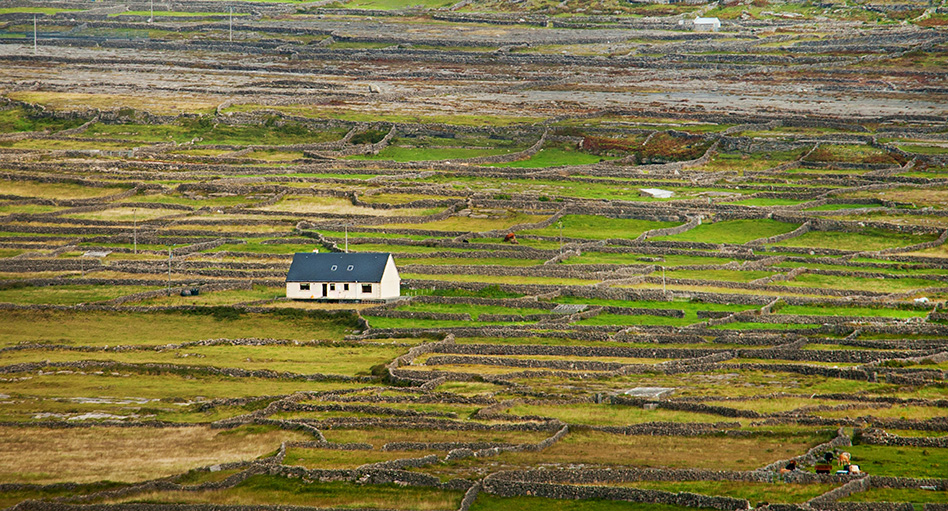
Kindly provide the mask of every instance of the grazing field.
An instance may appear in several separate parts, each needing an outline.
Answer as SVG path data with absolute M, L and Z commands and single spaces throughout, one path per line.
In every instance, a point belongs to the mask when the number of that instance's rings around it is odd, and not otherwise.
M 182 509 L 359 509 L 385 511 L 634 511 L 938 508 L 946 503 L 948 367 L 948 148 L 944 5 L 904 0 L 815 4 L 778 0 L 714 3 L 393 0 L 180 2 L 159 5 L 22 0 L 0 8 L 0 508 L 27 511 Z M 296 254 L 332 263 L 296 280 Z M 720 30 L 701 31 L 697 17 L 718 17 Z M 867 475 L 844 473 L 843 452 Z M 372 266 L 390 256 L 393 264 L 378 278 Z M 828 455 L 831 475 L 816 472 Z

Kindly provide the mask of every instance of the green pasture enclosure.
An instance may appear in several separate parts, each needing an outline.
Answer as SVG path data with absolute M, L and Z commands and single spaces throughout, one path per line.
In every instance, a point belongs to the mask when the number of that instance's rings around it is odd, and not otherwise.
M 716 280 L 738 282 L 748 282 L 759 279 L 770 277 L 776 274 L 776 272 L 770 271 L 744 270 L 667 270 L 664 274 L 666 279 Z M 653 273 L 652 276 L 659 276 L 659 273 Z
M 210 255 L 219 252 L 243 252 L 259 254 L 263 255 L 268 254 L 293 254 L 299 252 L 308 252 L 318 246 L 315 242 L 311 245 L 290 244 L 276 243 L 270 244 L 255 240 L 251 240 L 246 243 L 228 243 L 201 251 Z
M 519 246 L 521 246 L 543 250 L 559 250 L 563 245 L 556 239 L 533 239 L 529 237 L 523 237 L 521 232 L 521 236 L 517 238 Z M 505 245 L 508 243 L 504 241 L 504 237 L 499 237 L 495 238 L 470 238 L 469 241 L 472 249 L 482 249 L 493 250 L 498 248 L 498 245 Z
M 493 284 L 507 284 L 511 283 L 510 278 L 505 276 L 454 274 L 433 274 L 405 273 L 401 275 L 403 280 L 408 279 L 423 281 L 473 282 Z M 577 278 L 541 277 L 524 276 L 525 277 L 517 277 L 516 284 L 556 285 L 570 286 L 571 285 L 587 285 L 597 283 L 598 280 Z M 423 283 L 420 287 L 424 287 Z
M 63 218 L 71 218 L 93 220 L 107 220 L 119 222 L 131 222 L 140 221 L 142 222 L 168 216 L 181 216 L 189 212 L 176 209 L 160 209 L 146 208 L 124 207 L 120 206 L 99 211 L 72 213 L 67 213 L 60 216 Z
M 569 165 L 586 165 L 614 159 L 613 157 L 602 157 L 575 150 L 562 147 L 552 147 L 546 146 L 528 159 L 504 163 L 496 163 L 486 164 L 486 166 L 504 168 L 539 168 Z
M 401 486 L 393 484 L 379 485 L 368 485 L 345 482 L 307 482 L 301 479 L 269 475 L 254 475 L 234 486 L 226 489 L 182 492 L 158 491 L 105 501 L 109 503 L 132 503 L 137 502 L 236 505 L 265 505 L 272 504 L 319 507 L 323 508 L 400 509 L 415 511 L 430 511 L 456 508 L 465 492 L 456 490 L 444 490 L 420 486 Z M 326 451 L 356 457 L 362 451 Z
M 129 187 L 119 185 L 114 187 L 93 187 L 85 186 L 79 182 L 71 182 L 67 180 L 49 183 L 37 181 L 0 179 L 0 188 L 8 195 L 15 195 L 28 198 L 57 199 L 84 199 L 104 197 L 125 192 Z
M 254 370 L 270 370 L 282 373 L 305 374 L 340 374 L 350 376 L 361 375 L 368 376 L 370 366 L 385 363 L 405 353 L 406 348 L 382 345 L 369 345 L 353 346 L 325 344 L 321 345 L 277 345 L 249 346 L 224 344 L 213 346 L 199 346 L 158 351 L 148 350 L 113 352 L 89 352 L 65 350 L 21 350 L 0 354 L 0 362 L 9 365 L 41 359 L 51 362 L 76 362 L 82 360 L 93 360 L 105 363 L 112 362 L 123 364 L 180 364 L 198 368 L 210 366 Z
M 759 467 L 778 460 L 794 456 L 830 439 L 825 435 L 809 432 L 794 435 L 788 434 L 777 437 L 766 434 L 735 437 L 714 434 L 683 437 L 639 435 L 618 435 L 594 431 L 579 430 L 571 432 L 554 445 L 540 452 L 514 452 L 504 453 L 490 459 L 509 466 L 531 469 L 542 463 L 571 464 L 581 463 L 589 467 L 652 467 L 699 468 L 717 470 L 745 470 L 749 467 Z M 449 465 L 475 465 L 486 461 L 467 459 L 449 462 Z
M 346 159 L 357 160 L 389 160 L 402 162 L 413 161 L 442 160 L 461 160 L 480 157 L 501 155 L 511 153 L 513 149 L 491 148 L 441 148 L 407 147 L 390 145 L 376 154 L 350 156 Z
M 419 254 L 419 258 L 426 254 L 441 252 L 454 252 L 461 253 L 467 251 L 464 249 L 435 247 L 416 245 L 403 245 L 371 243 L 353 243 L 350 239 L 349 252 L 383 252 L 399 254 Z M 484 247 L 486 251 L 492 247 Z
M 507 497 L 498 497 L 481 491 L 475 499 L 470 508 L 471 511 L 685 511 L 692 510 L 692 508 L 666 504 L 648 503 L 641 503 L 595 499 L 581 500 L 565 500 L 531 496 Z
M 773 399 L 768 396 L 762 396 L 757 399 L 752 399 L 740 401 L 736 400 L 722 402 L 715 400 L 708 400 L 703 403 L 712 406 L 721 406 L 741 410 L 748 410 L 757 412 L 763 414 L 782 413 L 806 407 L 817 406 L 835 406 L 844 404 L 848 401 L 840 400 L 813 398 L 811 396 L 793 395 L 784 395 L 777 399 Z
M 500 214 L 492 215 L 488 218 L 477 218 L 458 216 L 453 216 L 443 219 L 422 223 L 390 223 L 378 225 L 378 228 L 430 230 L 452 232 L 480 232 L 496 230 L 509 229 L 517 225 L 535 223 L 548 219 L 548 215 L 526 213 L 518 211 L 508 210 Z
M 692 318 L 697 321 L 697 311 L 728 312 L 734 313 L 742 311 L 758 309 L 762 306 L 753 305 L 723 304 L 704 302 L 697 300 L 672 300 L 668 301 L 648 300 L 619 300 L 592 298 L 577 296 L 559 296 L 551 301 L 558 303 L 566 303 L 596 305 L 619 307 L 655 309 L 673 309 L 682 310 L 687 318 Z
M 611 264 L 652 266 L 656 265 L 668 268 L 687 265 L 721 265 L 732 261 L 732 259 L 712 256 L 706 257 L 698 255 L 677 255 L 669 254 L 663 255 L 628 253 L 611 253 L 607 252 L 583 251 L 581 255 L 569 257 L 561 264 Z
M 330 442 L 345 443 L 370 443 L 375 449 L 379 449 L 385 444 L 395 442 L 414 442 L 423 443 L 446 442 L 491 442 L 515 444 L 533 444 L 538 443 L 552 435 L 552 432 L 542 431 L 515 431 L 469 430 L 398 428 L 363 428 L 357 429 L 333 428 L 325 431 L 324 435 Z M 399 403 L 391 406 L 400 406 L 407 403 Z M 449 382 L 456 385 L 461 382 Z
M 58 206 L 39 204 L 0 204 L 0 214 L 37 214 L 48 213 L 60 210 L 64 208 Z
M 948 462 L 948 448 L 888 446 L 859 444 L 857 437 L 856 444 L 845 449 L 852 454 L 851 462 L 858 465 L 862 471 L 873 475 L 884 476 L 919 478 L 944 478 L 944 468 Z
M 443 174 L 417 179 L 416 182 L 447 184 L 458 189 L 481 190 L 504 190 L 503 195 L 518 193 L 539 195 L 541 201 L 545 200 L 551 203 L 551 207 L 555 207 L 556 203 L 564 198 L 623 200 L 642 202 L 663 202 L 672 201 L 682 198 L 689 199 L 698 198 L 702 192 L 717 192 L 724 191 L 737 194 L 745 194 L 749 191 L 706 187 L 685 186 L 691 183 L 681 179 L 667 180 L 668 186 L 677 195 L 671 199 L 661 199 L 643 195 L 640 189 L 649 187 L 638 184 L 638 180 L 631 180 L 623 178 L 607 178 L 608 182 L 589 182 L 578 179 L 559 180 L 547 179 L 496 178 L 448 175 Z
M 251 289 L 238 289 L 208 292 L 202 292 L 196 296 L 182 296 L 176 293 L 169 296 L 147 299 L 136 303 L 136 305 L 151 306 L 174 306 L 187 305 L 211 307 L 218 306 L 228 306 L 248 302 L 285 297 L 285 288 L 279 287 L 271 287 L 256 285 Z
M 808 201 L 797 199 L 765 198 L 751 198 L 742 200 L 722 203 L 724 204 L 754 206 L 766 207 L 775 206 L 784 206 L 795 205 Z
M 788 270 L 799 267 L 804 267 L 811 270 L 826 270 L 890 275 L 895 276 L 923 276 L 923 277 L 948 274 L 948 269 L 937 268 L 917 268 L 907 267 L 897 262 L 864 258 L 852 258 L 851 262 L 866 263 L 872 263 L 874 266 L 847 266 L 843 265 L 801 262 L 783 262 L 772 265 L 771 268 L 783 270 Z
M 325 391 L 361 388 L 367 386 L 364 382 L 334 381 L 311 381 L 288 379 L 233 377 L 212 374 L 200 369 L 163 370 L 156 368 L 112 367 L 105 366 L 101 374 L 82 374 L 72 371 L 57 374 L 52 367 L 41 375 L 34 373 L 12 373 L 19 376 L 18 381 L 4 383 L 5 391 L 21 397 L 22 402 L 3 406 L 0 413 L 14 415 L 21 413 L 21 420 L 35 420 L 36 413 L 46 410 L 46 401 L 57 400 L 67 403 L 59 407 L 51 404 L 50 411 L 76 414 L 97 409 L 93 407 L 79 408 L 84 401 L 98 402 L 98 410 L 106 410 L 125 415 L 130 411 L 139 412 L 144 408 L 168 420 L 178 420 L 182 422 L 208 422 L 243 413 L 239 409 L 217 410 L 207 413 L 174 404 L 220 398 L 257 397 L 301 391 Z M 127 396 L 149 401 L 143 404 L 136 401 L 127 402 Z M 182 366 L 190 361 L 182 360 Z
M 465 265 L 488 266 L 512 266 L 521 267 L 534 266 L 543 264 L 544 260 L 538 259 L 523 259 L 499 257 L 487 258 L 456 258 L 419 257 L 415 258 L 400 258 L 398 263 L 402 265 L 418 264 L 425 265 Z
M 822 144 L 806 157 L 806 161 L 827 162 L 838 162 L 900 165 L 900 162 L 894 157 L 883 150 L 868 145 L 850 144 Z
M 915 509 L 923 509 L 925 504 L 931 503 L 936 504 L 948 504 L 948 492 L 944 491 L 916 488 L 904 488 L 900 489 L 884 488 L 871 488 L 862 492 L 856 492 L 840 499 L 839 502 L 907 502 L 912 504 Z
M 872 204 L 842 203 L 844 204 L 824 204 L 824 205 L 807 208 L 804 211 L 836 211 L 846 209 L 858 209 L 880 207 L 880 205 Z
M 800 247 L 829 248 L 843 250 L 863 251 L 882 250 L 890 248 L 898 248 L 932 241 L 936 239 L 938 235 L 930 234 L 917 234 L 903 233 L 873 228 L 867 228 L 859 232 L 837 231 L 810 231 L 800 236 L 774 244 L 778 247 Z
M 233 13 L 227 12 L 202 12 L 180 11 L 124 11 L 126 12 L 109 14 L 108 17 L 133 16 L 149 16 L 186 17 L 221 16 L 249 16 L 249 13 L 241 13 L 237 12 Z
M 796 305 L 782 305 L 774 310 L 775 313 L 783 314 L 841 316 L 883 317 L 902 318 L 925 317 L 931 310 L 919 309 L 856 307 L 834 306 L 823 304 L 819 304 L 810 306 Z
M 144 202 L 160 204 L 172 204 L 188 206 L 198 210 L 202 207 L 221 208 L 240 205 L 249 205 L 259 201 L 261 199 L 250 199 L 245 196 L 239 195 L 216 195 L 218 196 L 196 195 L 188 196 L 172 192 L 166 193 L 144 195 L 138 194 L 118 202 L 116 204 L 120 205 L 126 202 Z
M 572 324 L 581 325 L 588 325 L 605 326 L 610 325 L 621 326 L 644 325 L 658 325 L 682 327 L 705 320 L 699 320 L 686 316 L 682 318 L 661 316 L 645 315 L 623 315 L 607 313 L 602 313 L 593 317 L 585 319 L 577 320 Z
M 78 484 L 67 486 L 53 486 L 39 485 L 18 490 L 6 490 L 0 494 L 0 506 L 7 508 L 11 507 L 25 500 L 45 500 L 60 497 L 67 497 L 79 494 L 90 494 L 108 490 L 115 490 L 127 486 L 127 483 L 110 482 L 95 482 L 97 483 Z
M 707 495 L 729 497 L 748 500 L 753 505 L 761 502 L 802 504 L 837 487 L 837 484 L 758 483 L 730 481 L 687 481 L 675 482 L 653 481 L 637 481 L 616 484 L 616 486 L 666 491 L 674 493 L 685 492 Z
M 366 318 L 372 328 L 386 329 L 387 328 L 413 328 L 432 329 L 458 327 L 487 326 L 490 325 L 510 325 L 523 324 L 523 322 L 490 322 L 486 321 L 473 323 L 472 321 L 456 320 L 421 319 L 409 318 L 393 318 L 385 317 L 367 316 Z
M 647 410 L 639 406 L 609 405 L 588 403 L 578 404 L 572 404 L 568 406 L 536 404 L 532 403 L 515 405 L 504 409 L 504 413 L 510 413 L 516 415 L 523 415 L 551 417 L 570 424 L 605 426 L 622 426 L 652 422 L 707 423 L 713 423 L 722 421 L 722 416 L 707 414 L 669 410 L 663 409 Z
M 890 407 L 874 408 L 867 407 L 859 412 L 859 416 L 869 416 L 878 419 L 927 420 L 938 419 L 944 417 L 944 409 L 939 407 L 931 406 L 897 404 Z M 836 409 L 836 411 L 817 412 L 813 414 L 833 418 L 851 417 L 853 414 L 846 414 Z
M 766 170 L 797 159 L 802 153 L 800 149 L 792 151 L 774 151 L 761 154 L 755 153 L 714 153 L 709 162 L 700 168 L 705 171 L 737 171 L 741 173 L 745 172 Z
M 116 298 L 141 292 L 162 289 L 157 286 L 104 286 L 88 284 L 79 284 L 77 285 L 62 285 L 31 287 L 10 287 L 0 290 L 0 302 L 13 303 L 25 305 L 32 304 L 70 305 L 110 300 Z M 93 261 L 89 261 L 89 266 L 93 266 Z
M 436 9 L 450 7 L 454 3 L 450 0 L 351 0 L 342 4 L 346 8 L 375 9 L 384 9 L 388 10 L 395 9 L 413 9 L 417 8 L 428 9 Z
M 681 373 L 673 375 L 644 373 L 612 378 L 607 381 L 597 381 L 597 391 L 622 391 L 636 387 L 666 387 L 675 388 L 674 397 L 748 397 L 782 393 L 821 394 L 861 392 L 872 395 L 898 392 L 898 386 L 882 383 L 876 383 L 786 372 L 727 367 L 719 369 Z M 539 391 L 550 391 L 555 389 L 562 394 L 562 385 L 574 385 L 573 380 L 559 377 L 519 378 L 511 380 Z M 934 396 L 944 389 L 935 388 L 927 392 L 917 389 L 905 393 L 906 397 Z M 589 393 L 581 393 L 584 397 Z
M 672 222 L 663 222 L 648 220 L 614 218 L 592 215 L 565 215 L 559 220 L 546 228 L 518 231 L 522 234 L 556 237 L 561 234 L 566 238 L 607 239 L 611 238 L 632 239 L 649 230 L 677 226 Z
M 61 12 L 80 12 L 84 9 L 50 8 L 44 7 L 9 7 L 7 8 L 0 8 L 0 15 L 7 14 L 37 14 L 52 15 Z
M 40 116 L 21 107 L 0 110 L 0 133 L 44 131 L 55 132 L 77 127 L 90 120 L 79 117 L 68 119 L 60 119 L 53 117 Z M 18 11 L 22 9 L 44 10 L 46 8 L 5 8 L 0 10 L 0 14 L 4 14 L 4 11 Z M 47 10 L 59 11 L 51 8 Z
M 516 314 L 520 315 L 537 314 L 548 314 L 549 310 L 525 307 L 513 307 L 471 304 L 439 304 L 433 303 L 413 302 L 406 305 L 399 306 L 396 310 L 441 313 L 468 313 L 476 321 L 481 314 Z
M 450 414 L 451 413 L 456 414 L 458 419 L 465 419 L 484 406 L 477 404 L 439 403 L 386 402 L 374 403 L 367 400 L 365 404 L 383 409 L 389 409 L 395 412 L 402 410 L 412 410 L 425 413 L 431 412 L 436 413 Z M 339 403 L 328 401 L 317 400 L 315 401 L 304 401 L 305 404 L 320 405 L 333 405 L 364 404 L 359 402 L 351 402 Z
M 805 273 L 795 277 L 793 280 L 775 282 L 771 284 L 791 288 L 795 287 L 818 288 L 828 288 L 859 291 L 889 293 L 904 292 L 931 287 L 942 287 L 940 281 L 921 278 L 881 278 L 851 277 Z
M 682 241 L 712 243 L 721 243 L 742 244 L 754 240 L 787 233 L 796 229 L 799 225 L 776 221 L 768 219 L 760 219 L 756 220 L 729 220 L 710 223 L 703 223 L 695 228 L 680 234 L 650 238 L 654 240 Z
M 0 345 L 7 346 L 19 343 L 63 344 L 100 346 L 168 344 L 219 338 L 244 338 L 248 337 L 305 340 L 341 340 L 343 335 L 356 326 L 353 316 L 349 312 L 327 313 L 308 313 L 297 311 L 275 311 L 267 314 L 245 313 L 229 308 L 208 307 L 192 310 L 147 313 L 141 312 L 70 311 L 45 310 L 41 311 L 15 310 L 4 311 L 4 321 L 0 323 Z M 36 324 L 44 324 L 42 329 L 32 328 Z
M 49 385 L 79 383 L 78 391 L 55 394 L 28 386 L 17 386 L 18 402 L 0 407 L 0 420 L 13 423 L 28 424 L 54 419 L 93 424 L 111 417 L 117 420 L 135 420 L 144 417 L 186 425 L 191 424 L 205 424 L 246 414 L 260 409 L 272 400 L 266 398 L 254 399 L 258 396 L 266 396 L 266 381 L 251 379 L 233 380 L 235 395 L 252 398 L 246 405 L 204 407 L 202 401 L 206 396 L 200 393 L 200 385 L 208 385 L 212 395 L 226 395 L 227 380 L 208 378 L 197 378 L 195 384 L 189 383 L 182 386 L 180 391 L 164 397 L 137 397 L 131 398 L 96 395 L 96 384 L 101 384 L 98 390 L 119 391 L 143 391 L 145 396 L 157 396 L 162 385 L 175 385 L 184 380 L 194 380 L 196 378 L 175 374 L 145 376 L 144 380 L 128 386 L 118 386 L 115 378 L 104 380 L 93 375 L 83 378 L 43 378 L 38 385 Z M 307 388 L 315 390 L 335 390 L 352 388 L 351 384 L 340 382 L 333 382 Z M 274 389 L 288 389 L 288 384 L 279 381 Z M 132 373 L 125 373 L 124 378 L 130 378 Z M 105 418 L 95 414 L 108 414 Z M 192 398 L 199 402 L 188 403 Z
M 709 327 L 709 328 L 719 330 L 782 330 L 805 329 L 811 329 L 820 328 L 822 325 L 812 324 L 782 323 L 768 323 L 746 322 L 732 322 Z
M 97 123 L 77 136 L 92 138 L 110 138 L 131 140 L 146 143 L 169 142 L 184 143 L 200 138 L 194 142 L 198 145 L 282 145 L 329 142 L 341 139 L 347 131 L 343 128 L 325 129 L 313 129 L 294 121 L 282 120 L 272 116 L 263 124 L 233 125 L 214 123 L 210 117 L 203 116 L 198 118 L 183 119 L 171 124 L 115 124 Z
M 421 457 L 432 454 L 444 456 L 446 452 L 430 450 L 413 450 L 409 451 L 397 450 L 382 451 L 378 450 L 339 450 L 312 448 L 297 448 L 288 448 L 284 463 L 291 466 L 300 466 L 312 469 L 354 469 L 365 464 L 385 462 L 408 458 Z M 361 417 L 369 417 L 369 414 L 346 414 L 346 416 Z
M 393 191 L 383 191 L 383 192 L 361 195 L 360 200 L 365 203 L 376 204 L 404 205 L 412 202 L 424 200 L 449 200 L 462 201 L 463 197 L 459 195 L 453 195 L 449 193 L 442 195 L 421 194 Z M 439 212 L 444 209 L 438 209 Z

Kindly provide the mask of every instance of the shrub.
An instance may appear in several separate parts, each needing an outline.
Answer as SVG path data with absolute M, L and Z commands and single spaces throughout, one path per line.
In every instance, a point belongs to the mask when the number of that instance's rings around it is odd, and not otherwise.
M 374 129 L 370 129 L 356 134 L 351 138 L 350 142 L 357 145 L 362 144 L 374 144 L 379 142 L 387 135 L 387 131 Z

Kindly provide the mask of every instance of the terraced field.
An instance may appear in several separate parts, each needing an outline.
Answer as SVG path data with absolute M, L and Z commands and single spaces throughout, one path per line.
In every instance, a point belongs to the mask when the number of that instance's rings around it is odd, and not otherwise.
M 180 2 L 154 4 L 27 0 L 0 9 L 0 508 L 41 511 L 311 509 L 446 510 L 944 510 L 948 504 L 948 251 L 948 123 L 946 6 L 933 3 L 672 3 L 496 1 Z M 294 253 L 316 251 L 391 252 L 402 276 L 401 299 L 388 303 L 324 303 L 286 300 L 284 280 Z M 722 32 L 694 32 L 697 15 L 722 18 Z M 843 451 L 862 471 L 843 474 Z M 826 454 L 833 459 L 829 474 L 816 473 Z

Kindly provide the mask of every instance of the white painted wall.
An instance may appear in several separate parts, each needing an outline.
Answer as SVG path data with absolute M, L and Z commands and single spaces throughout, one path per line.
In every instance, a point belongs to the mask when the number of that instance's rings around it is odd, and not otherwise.
M 291 299 L 359 300 L 363 299 L 370 300 L 397 299 L 400 295 L 400 277 L 393 258 L 389 255 L 380 283 L 359 283 L 353 282 L 347 283 L 309 282 L 309 290 L 302 290 L 300 285 L 307 283 L 291 282 L 286 282 L 286 296 Z M 371 285 L 371 292 L 363 293 L 363 284 Z M 324 296 L 324 285 L 326 292 Z
M 379 299 L 392 299 L 399 298 L 400 294 L 400 277 L 392 256 L 389 255 L 381 281 L 381 285 L 379 291 Z

